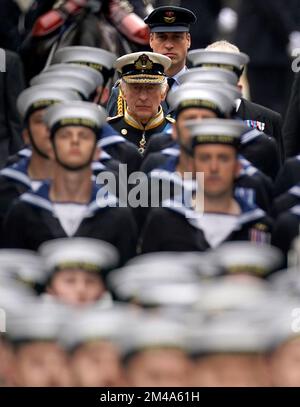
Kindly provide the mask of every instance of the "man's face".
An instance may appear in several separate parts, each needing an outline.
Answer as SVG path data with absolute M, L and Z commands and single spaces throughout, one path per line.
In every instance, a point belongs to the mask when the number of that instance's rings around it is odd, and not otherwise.
M 240 165 L 237 159 L 236 151 L 233 147 L 219 144 L 203 144 L 195 147 L 194 152 L 194 166 L 195 172 L 204 172 L 204 196 L 211 198 L 219 198 L 232 191 L 234 181 L 238 174 L 240 169 Z
M 191 385 L 199 387 L 255 387 L 268 386 L 269 384 L 265 361 L 263 357 L 255 355 L 246 355 L 222 354 L 220 355 L 213 355 L 200 358 L 195 364 L 195 368 L 192 375 Z
M 16 386 L 27 387 L 56 387 L 71 386 L 72 384 L 71 376 L 66 355 L 60 346 L 53 342 L 33 342 L 31 343 L 21 345 L 16 352 L 15 357 L 15 369 L 14 374 Z
M 81 126 L 66 126 L 58 129 L 54 136 L 54 139 L 53 143 L 55 147 L 55 158 L 61 163 L 73 169 L 80 168 L 89 167 L 93 159 L 97 159 L 99 152 L 95 147 L 96 145 L 95 134 L 91 129 Z
M 85 387 L 109 387 L 122 386 L 124 381 L 122 368 L 121 366 L 119 354 L 117 348 L 111 343 L 106 341 L 102 341 L 98 341 L 92 342 L 81 345 L 74 353 L 71 360 L 72 371 L 76 386 Z
M 300 387 L 300 342 L 299 338 L 296 338 L 280 346 L 272 355 L 269 363 L 272 382 L 272 386 L 291 387 Z
M 217 118 L 216 114 L 210 110 L 201 108 L 188 108 L 181 111 L 178 115 L 176 120 L 176 124 L 174 124 L 175 130 L 174 128 L 173 136 L 174 140 L 179 139 L 183 145 L 188 146 L 191 140 L 188 129 L 186 128 L 185 123 L 190 120 L 196 120 L 210 118 Z
M 165 93 L 162 88 L 162 85 L 158 84 L 141 84 L 137 83 L 135 84 L 125 84 L 122 86 L 122 90 L 124 97 L 126 101 L 128 111 L 134 118 L 143 123 L 147 123 L 158 111 L 159 107 L 161 103 L 165 98 Z
M 31 145 L 32 143 L 29 136 L 29 130 L 34 143 L 34 144 L 40 152 L 47 156 L 48 156 L 51 150 L 51 145 L 50 141 L 49 132 L 43 120 L 46 109 L 39 109 L 31 114 L 29 118 L 28 125 L 28 129 L 25 129 L 23 133 L 24 140 L 26 144 Z
M 130 386 L 139 387 L 180 387 L 188 385 L 189 376 L 191 372 L 191 363 L 183 351 L 175 349 L 149 349 L 139 353 L 131 358 L 127 366 L 127 375 Z
M 185 67 L 187 54 L 191 44 L 191 38 L 189 33 L 185 32 L 174 33 L 170 32 L 163 32 L 161 33 L 150 33 L 150 46 L 154 53 L 155 52 L 164 55 L 168 57 L 172 60 L 172 68 L 178 68 L 178 71 Z
M 47 292 L 65 303 L 76 306 L 86 305 L 94 302 L 100 299 L 105 292 L 105 287 L 98 273 L 76 269 L 65 269 L 55 273 L 48 288 Z

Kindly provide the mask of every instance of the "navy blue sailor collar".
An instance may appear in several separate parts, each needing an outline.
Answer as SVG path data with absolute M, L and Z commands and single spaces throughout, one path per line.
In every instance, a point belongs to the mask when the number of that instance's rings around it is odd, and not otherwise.
M 19 182 L 30 188 L 31 188 L 31 183 L 32 181 L 28 174 L 29 158 L 22 158 L 21 160 L 14 164 L 10 166 L 4 168 L 0 171 L 0 175 L 4 176 L 5 177 Z
M 181 215 L 186 217 L 186 219 L 192 226 L 197 228 L 197 214 L 192 205 L 192 194 L 189 194 L 187 199 L 184 200 L 184 202 L 180 202 L 175 198 L 167 200 L 162 203 L 162 207 L 169 210 L 177 212 Z M 266 213 L 260 208 L 255 205 L 250 205 L 248 201 L 238 196 L 234 197 L 240 207 L 241 212 L 238 218 L 237 228 L 234 230 L 240 230 L 242 227 L 244 225 L 260 219 L 266 216 Z M 300 205 L 299 207 L 299 216 L 300 214 Z
M 49 211 L 54 215 L 54 202 L 50 200 L 49 194 L 51 185 L 50 181 L 44 181 L 40 187 L 37 191 L 32 191 L 26 192 L 20 196 L 20 200 L 29 204 L 35 207 L 45 209 Z M 91 217 L 97 211 L 111 206 L 115 208 L 118 204 L 118 199 L 113 195 L 108 193 L 107 190 L 104 194 L 98 193 L 101 191 L 101 187 L 97 186 L 94 181 L 92 184 L 92 191 L 90 200 L 87 205 L 85 217 Z

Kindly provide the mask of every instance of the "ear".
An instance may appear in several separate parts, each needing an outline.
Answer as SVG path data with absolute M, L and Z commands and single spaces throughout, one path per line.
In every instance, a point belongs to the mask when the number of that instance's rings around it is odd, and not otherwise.
M 167 86 L 162 85 L 165 87 L 162 89 L 161 96 L 161 102 L 165 100 L 167 95 L 167 88 L 168 90 Z
M 240 81 L 237 85 L 237 86 L 242 93 L 243 91 L 243 86 L 241 82 Z
M 149 44 L 151 49 L 152 49 L 153 52 L 153 47 L 152 46 L 154 38 L 154 33 L 150 32 Z
M 110 92 L 108 88 L 106 87 L 104 87 L 102 91 L 101 97 L 100 100 L 100 104 L 105 106 L 108 101 L 110 94 Z
M 31 144 L 29 134 L 29 132 L 27 128 L 24 128 L 22 132 L 22 137 L 24 141 L 24 142 L 26 145 L 30 145 Z
M 188 44 L 188 49 L 190 49 L 191 45 L 191 37 L 190 33 L 187 33 L 187 44 L 188 42 L 187 46 Z

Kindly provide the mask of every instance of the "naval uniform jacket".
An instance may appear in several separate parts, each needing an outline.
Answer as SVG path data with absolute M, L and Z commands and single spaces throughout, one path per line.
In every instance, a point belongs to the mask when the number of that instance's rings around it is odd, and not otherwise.
M 195 212 L 191 205 L 187 206 L 174 206 L 174 201 L 172 199 L 163 203 L 163 207 L 154 209 L 150 213 L 144 229 L 141 241 L 141 253 L 163 251 L 204 251 L 210 249 L 211 247 L 205 236 L 204 232 L 198 225 L 195 219 Z M 246 241 L 269 242 L 272 225 L 271 219 L 267 217 L 266 213 L 262 210 L 254 206 L 249 206 L 244 200 L 236 199 L 241 209 L 241 213 L 238 217 L 236 227 L 226 237 L 223 241 Z M 218 229 L 214 232 L 218 233 Z
M 4 222 L 4 234 L 7 247 L 28 249 L 35 251 L 44 241 L 60 238 L 64 238 L 70 235 L 63 225 L 55 210 L 55 202 L 50 201 L 49 194 L 50 183 L 45 181 L 37 191 L 29 191 L 20 196 L 13 204 Z M 130 209 L 116 206 L 118 202 L 117 198 L 112 195 L 107 195 L 105 199 L 97 196 L 100 189 L 94 182 L 90 202 L 87 204 L 76 231 L 70 237 L 88 237 L 106 241 L 112 244 L 118 249 L 120 256 L 121 264 L 135 255 L 136 241 L 136 226 Z
M 158 113 L 152 118 L 149 121 L 145 126 L 136 120 L 128 113 L 127 109 L 125 109 L 124 115 L 119 115 L 112 117 L 108 119 L 108 123 L 125 138 L 132 143 L 136 145 L 141 155 L 143 155 L 149 141 L 152 135 L 165 131 L 171 127 L 171 123 L 175 122 L 171 117 L 165 116 L 160 105 Z

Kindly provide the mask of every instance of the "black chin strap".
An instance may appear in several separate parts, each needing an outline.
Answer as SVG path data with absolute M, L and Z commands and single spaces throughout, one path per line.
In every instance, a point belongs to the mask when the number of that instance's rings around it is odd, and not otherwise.
M 41 151 L 37 146 L 35 142 L 32 134 L 31 131 L 30 127 L 28 125 L 28 132 L 31 145 L 35 152 L 43 158 L 48 160 L 50 159 L 48 155 Z

